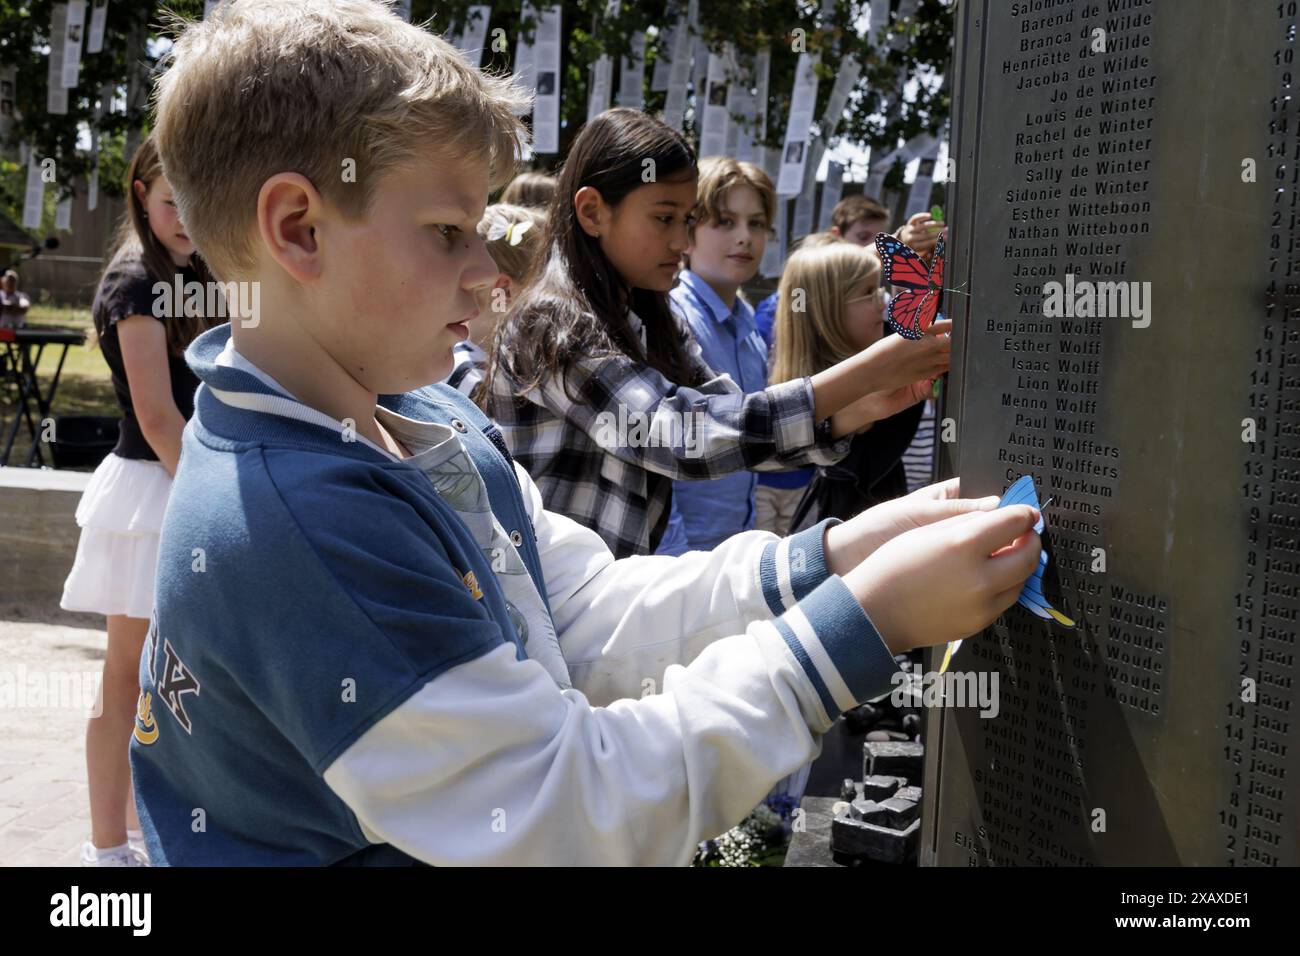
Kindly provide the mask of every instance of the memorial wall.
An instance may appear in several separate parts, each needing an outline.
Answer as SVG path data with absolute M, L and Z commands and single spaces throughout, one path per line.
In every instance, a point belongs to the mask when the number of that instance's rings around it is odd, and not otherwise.
M 961 476 L 966 495 L 1001 494 L 1020 474 L 1034 475 L 1047 523 L 1047 595 L 1077 626 L 1072 630 L 1014 607 L 954 656 L 949 671 L 998 683 L 997 715 L 952 705 L 927 712 L 922 865 L 1297 864 L 1297 632 L 1300 626 L 1300 97 L 1296 2 L 1197 0 L 960 0 L 957 25 L 946 313 L 955 320 L 953 369 L 941 418 L 950 419 L 940 470 Z

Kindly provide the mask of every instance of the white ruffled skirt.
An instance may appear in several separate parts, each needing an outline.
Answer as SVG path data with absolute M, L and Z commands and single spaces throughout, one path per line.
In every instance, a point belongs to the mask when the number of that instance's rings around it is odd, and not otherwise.
M 160 462 L 125 459 L 110 453 L 95 471 L 74 513 L 81 532 L 72 569 L 66 581 L 60 605 L 66 610 L 148 619 L 152 612 L 159 536 L 172 479 Z

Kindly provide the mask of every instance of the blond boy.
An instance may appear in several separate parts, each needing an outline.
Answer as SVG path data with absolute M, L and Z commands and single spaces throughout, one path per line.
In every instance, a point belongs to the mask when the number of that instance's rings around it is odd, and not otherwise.
M 519 95 L 506 83 L 477 72 L 448 44 L 367 0 L 234 0 L 182 34 L 159 94 L 158 143 L 187 231 L 223 280 L 261 283 L 261 315 L 202 335 L 187 356 L 202 380 L 161 538 L 155 619 L 142 662 L 142 691 L 131 759 L 150 858 L 161 864 L 463 864 L 686 863 L 698 842 L 738 822 L 777 779 L 809 760 L 837 712 L 889 688 L 894 651 L 969 635 L 1010 604 L 1039 555 L 1031 508 L 985 512 L 993 504 L 930 493 L 902 508 L 816 529 L 783 541 L 757 531 L 735 537 L 707 556 L 614 560 L 597 535 L 544 508 L 533 482 L 503 454 L 496 429 L 460 394 L 439 384 L 474 312 L 474 296 L 498 274 L 475 230 L 491 187 L 514 171 Z M 929 579 L 964 582 L 936 595 Z

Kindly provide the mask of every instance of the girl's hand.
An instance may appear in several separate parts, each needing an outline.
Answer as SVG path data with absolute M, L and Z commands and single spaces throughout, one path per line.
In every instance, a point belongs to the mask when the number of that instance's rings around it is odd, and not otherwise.
M 897 654 L 916 647 L 938 645 L 965 638 L 983 629 L 1015 602 L 1027 577 L 1036 568 L 1041 549 L 1040 537 L 1032 530 L 1039 514 L 1029 506 L 1012 506 L 991 511 L 975 510 L 906 531 L 888 541 L 842 578 L 877 628 L 890 652 Z
M 909 340 L 897 335 L 889 335 L 864 350 L 874 391 L 893 391 L 927 379 L 931 380 L 948 371 L 950 363 L 951 341 L 949 336 L 952 326 L 951 320 L 941 320 L 933 323 L 920 340 Z
M 827 564 L 831 571 L 842 576 L 863 562 L 884 544 L 901 534 L 957 515 L 996 509 L 1000 499 L 996 496 L 973 499 L 960 498 L 960 478 L 953 478 L 920 489 L 908 495 L 869 508 L 848 521 L 829 527 L 824 538 Z
M 929 212 L 921 212 L 913 215 L 895 234 L 898 239 L 922 257 L 927 258 L 933 253 L 939 238 L 946 227 L 944 223 L 934 220 Z
M 920 382 L 891 391 L 871 393 L 832 416 L 832 437 L 838 438 L 865 431 L 875 422 L 892 416 L 931 396 L 933 379 Z

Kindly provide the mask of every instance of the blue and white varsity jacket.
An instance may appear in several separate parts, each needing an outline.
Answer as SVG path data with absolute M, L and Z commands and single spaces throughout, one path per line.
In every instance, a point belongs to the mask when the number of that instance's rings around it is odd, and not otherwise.
M 463 444 L 497 525 L 516 547 L 561 660 L 541 662 L 528 654 L 491 557 L 425 471 L 361 439 L 347 440 L 343 424 L 299 403 L 233 351 L 228 324 L 200 335 L 186 356 L 201 381 L 160 539 L 155 613 L 141 666 L 141 693 L 131 754 L 140 817 L 154 864 L 686 864 L 698 843 L 739 823 L 775 783 L 817 755 L 821 736 L 841 711 L 889 690 L 896 663 L 859 604 L 824 564 L 823 524 L 785 540 L 758 530 L 736 535 L 711 552 L 614 559 L 597 533 L 544 508 L 537 487 L 506 453 L 498 431 L 468 399 L 444 385 L 381 399 L 376 417 Z

